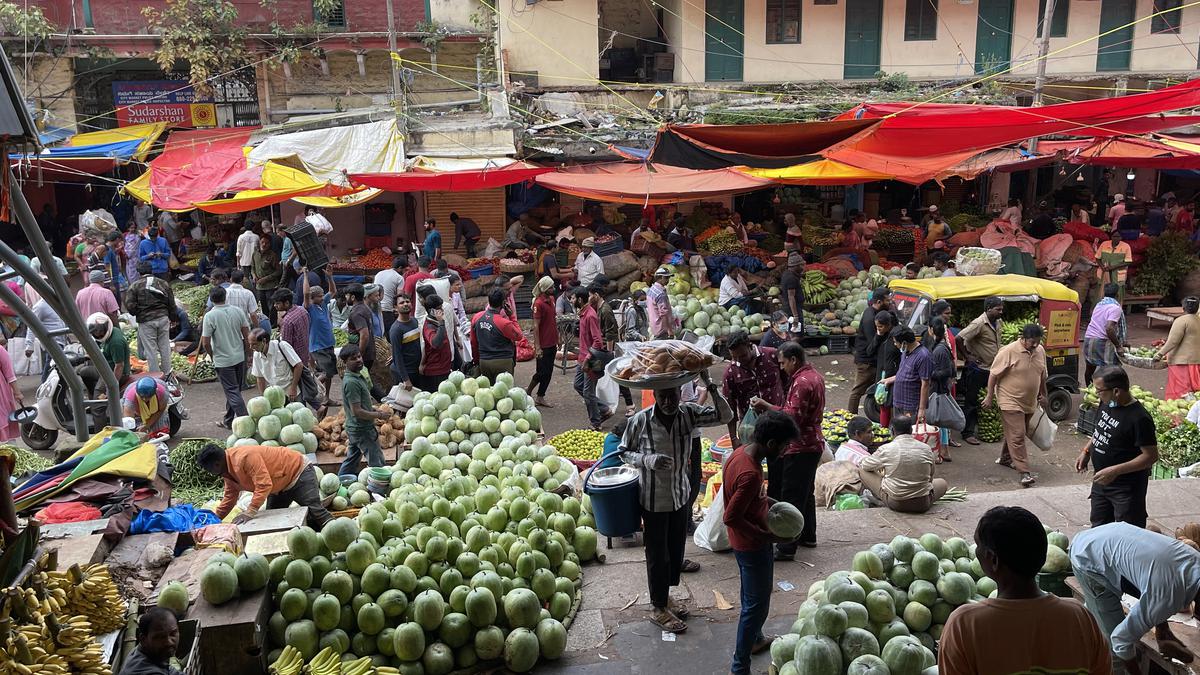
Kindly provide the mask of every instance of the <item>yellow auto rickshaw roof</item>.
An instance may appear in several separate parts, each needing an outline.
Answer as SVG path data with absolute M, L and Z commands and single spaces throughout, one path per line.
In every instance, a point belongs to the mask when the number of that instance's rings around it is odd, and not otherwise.
M 921 279 L 893 279 L 889 285 L 892 290 L 907 290 L 925 295 L 934 300 L 980 299 L 992 296 L 1037 296 L 1043 299 L 1079 303 L 1077 292 L 1055 281 L 1022 275 L 1011 274 L 1007 275 L 992 275 L 940 277 Z

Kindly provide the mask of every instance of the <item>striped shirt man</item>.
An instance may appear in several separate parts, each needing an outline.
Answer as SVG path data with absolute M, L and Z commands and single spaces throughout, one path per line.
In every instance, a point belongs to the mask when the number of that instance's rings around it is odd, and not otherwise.
M 640 500 L 644 509 L 654 512 L 676 511 L 688 505 L 691 488 L 689 477 L 689 459 L 692 447 L 692 433 L 695 428 L 725 425 L 734 417 L 732 411 L 716 386 L 709 386 L 714 406 L 704 406 L 693 403 L 680 403 L 678 413 L 671 419 L 669 428 L 656 413 L 657 405 L 641 410 L 630 418 L 619 447 L 624 462 L 638 468 L 640 472 Z M 646 466 L 645 461 L 649 455 L 660 455 L 671 457 L 674 463 L 670 471 L 654 471 Z

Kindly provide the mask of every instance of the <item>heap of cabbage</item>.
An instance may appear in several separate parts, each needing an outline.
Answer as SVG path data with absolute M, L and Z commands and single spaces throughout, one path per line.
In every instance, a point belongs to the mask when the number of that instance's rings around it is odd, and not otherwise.
M 958 606 L 997 596 L 997 583 L 985 574 L 975 554 L 975 547 L 958 536 L 944 540 L 929 532 L 916 539 L 898 535 L 888 544 L 879 543 L 854 555 L 850 571 L 838 571 L 812 585 L 789 634 L 777 639 L 771 646 L 772 662 L 780 675 L 864 675 L 937 675 L 935 648 L 947 619 Z M 1048 552 L 1043 572 L 1059 574 L 1069 570 L 1067 536 L 1047 528 Z
M 247 403 L 248 415 L 236 417 L 231 424 L 232 433 L 227 440 L 228 448 L 247 445 L 284 446 L 304 454 L 317 452 L 318 440 L 312 431 L 316 423 L 315 415 L 301 402 L 287 403 L 285 390 L 277 385 L 265 388 L 263 395 L 251 398 Z
M 527 672 L 540 660 L 560 657 L 566 646 L 565 620 L 572 614 L 581 581 L 581 564 L 597 557 L 597 536 L 588 498 L 577 499 L 562 482 L 571 476 L 571 466 L 549 446 L 536 444 L 539 419 L 523 391 L 511 386 L 511 376 L 501 374 L 495 385 L 455 373 L 440 391 L 416 396 L 405 428 L 414 430 L 410 446 L 392 467 L 364 469 L 346 488 L 354 503 L 364 503 L 369 490 L 387 497 L 365 504 L 354 518 L 336 518 L 318 533 L 305 526 L 288 533 L 288 553 L 270 561 L 269 574 L 274 609 L 267 626 L 273 663 L 287 644 L 296 648 L 307 662 L 325 647 L 334 647 L 344 663 L 368 656 L 374 665 L 394 667 L 401 673 L 436 675 L 501 662 L 512 672 Z M 237 576 L 217 569 L 210 584 L 215 600 L 235 597 Z M 342 481 L 328 473 L 320 479 L 324 492 Z
M 753 335 L 763 333 L 766 316 L 760 313 L 748 314 L 739 307 L 726 308 L 716 303 L 720 293 L 716 287 L 706 289 L 694 289 L 688 294 L 668 296 L 674 313 L 683 327 L 699 336 L 725 337 L 735 330 L 744 330 Z M 770 289 L 770 295 L 778 295 L 778 287 Z

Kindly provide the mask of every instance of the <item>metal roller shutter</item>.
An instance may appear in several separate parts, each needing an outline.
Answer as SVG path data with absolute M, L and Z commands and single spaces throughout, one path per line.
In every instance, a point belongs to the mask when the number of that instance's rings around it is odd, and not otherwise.
M 426 192 L 425 197 L 425 216 L 436 219 L 445 251 L 465 254 L 465 248 L 460 244 L 458 249 L 452 248 L 454 243 L 454 227 L 449 218 L 450 212 L 456 212 L 462 217 L 469 217 L 477 223 L 481 231 L 481 237 L 477 252 L 481 253 L 490 237 L 502 242 L 508 225 L 506 213 L 506 199 L 504 187 L 464 192 Z

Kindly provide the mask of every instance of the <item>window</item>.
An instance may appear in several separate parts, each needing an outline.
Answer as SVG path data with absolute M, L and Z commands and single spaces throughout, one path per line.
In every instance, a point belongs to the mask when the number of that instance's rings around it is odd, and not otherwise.
M 766 43 L 801 43 L 800 23 L 801 19 L 801 0 L 767 0 L 766 11 Z
M 340 28 L 346 28 L 344 8 L 344 0 L 313 0 L 313 16 L 315 22 L 329 27 Z
M 1181 14 L 1181 6 L 1184 0 L 1154 0 L 1153 9 L 1155 14 L 1152 18 L 1151 29 L 1152 34 L 1169 33 L 1180 34 Z M 1158 12 L 1166 12 L 1161 14 Z
M 1051 26 L 1050 37 L 1065 37 L 1067 33 L 1068 20 L 1069 0 L 1056 0 L 1053 13 L 1051 20 Z M 1039 5 L 1037 19 L 1037 36 L 1041 38 L 1043 28 L 1042 24 L 1046 6 L 1046 0 L 1040 0 Z
M 937 0 L 906 0 L 904 39 L 908 41 L 919 41 L 936 40 L 937 24 Z

